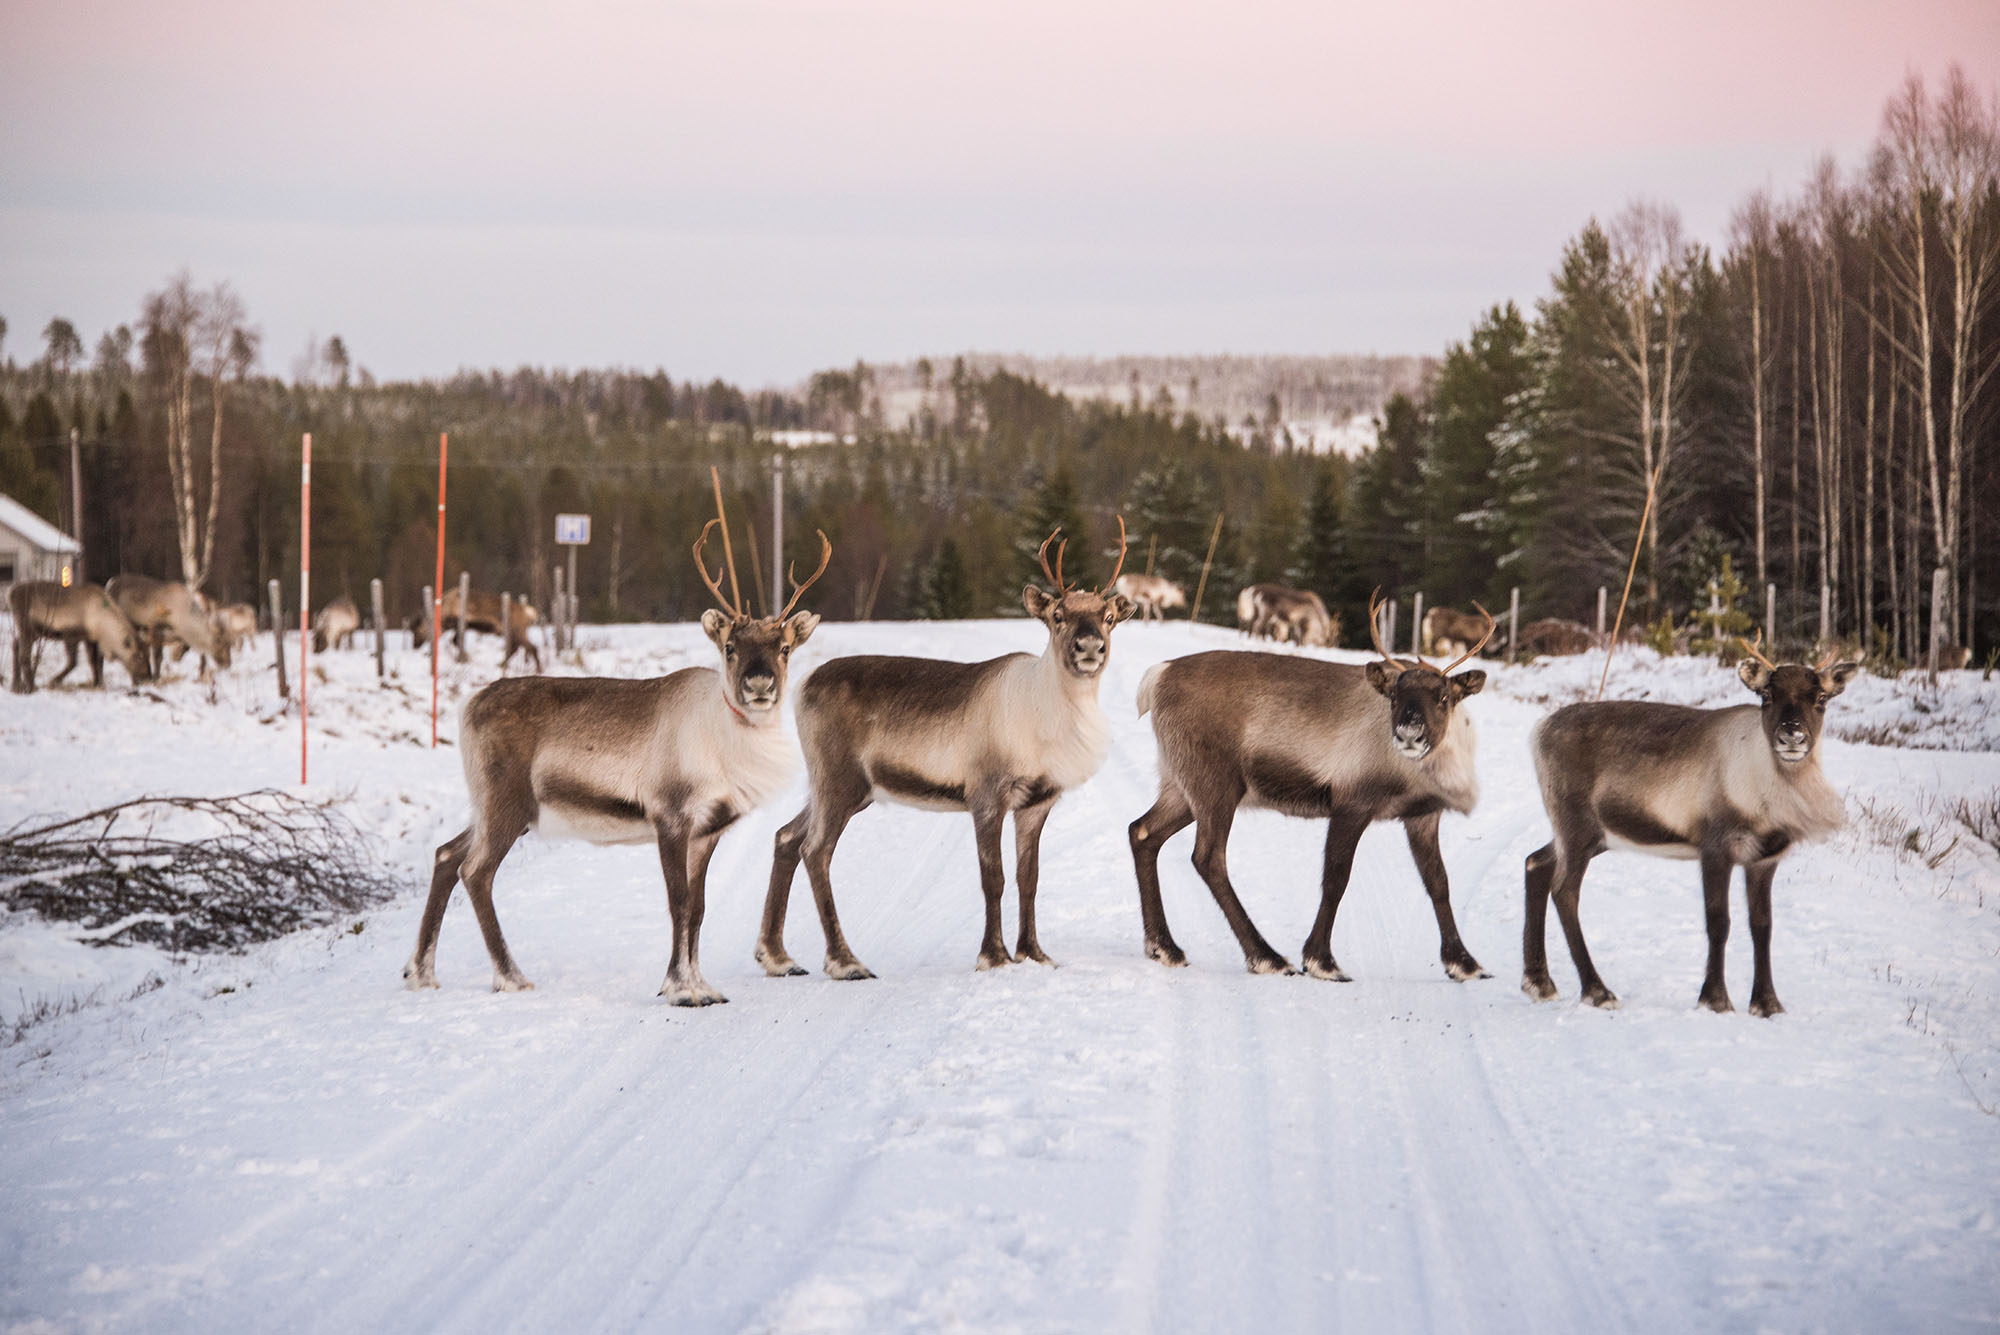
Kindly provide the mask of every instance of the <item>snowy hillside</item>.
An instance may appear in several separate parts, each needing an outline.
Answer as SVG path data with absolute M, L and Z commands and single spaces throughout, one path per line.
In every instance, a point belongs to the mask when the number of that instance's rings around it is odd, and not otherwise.
M 731 1004 L 683 1012 L 656 999 L 670 937 L 655 854 L 524 839 L 498 875 L 497 911 L 535 992 L 499 995 L 464 896 L 446 914 L 435 993 L 402 990 L 432 850 L 467 814 L 455 751 L 429 749 L 425 657 L 400 649 L 386 691 L 361 652 L 329 656 L 313 686 L 313 793 L 342 796 L 407 887 L 385 908 L 229 957 L 80 946 L 76 928 L 13 916 L 0 939 L 0 1330 L 1307 1331 L 1992 1330 L 2000 1307 L 2000 746 L 1997 684 L 1954 673 L 1940 697 L 1864 677 L 1832 710 L 1824 764 L 1849 806 L 1847 830 L 1788 859 L 1776 880 L 1775 976 L 1788 1013 L 1770 1022 L 1696 1009 L 1706 944 L 1693 865 L 1607 854 L 1585 882 L 1584 912 L 1597 964 L 1624 1009 L 1584 1009 L 1557 929 L 1549 945 L 1561 1000 L 1537 1006 L 1519 992 L 1523 857 L 1547 838 L 1527 754 L 1527 731 L 1549 706 L 1594 688 L 1599 659 L 1502 670 L 1466 707 L 1480 730 L 1481 805 L 1444 825 L 1444 850 L 1464 939 L 1494 977 L 1453 984 L 1400 830 L 1365 836 L 1333 939 L 1352 984 L 1250 976 L 1179 835 L 1161 860 L 1166 911 L 1191 967 L 1169 971 L 1144 958 L 1126 828 L 1154 794 L 1154 741 L 1132 704 L 1142 671 L 1161 658 L 1240 643 L 1230 631 L 1180 625 L 1120 628 L 1102 692 L 1115 740 L 1104 771 L 1057 806 L 1043 841 L 1040 938 L 1059 964 L 974 973 L 981 909 L 968 819 L 878 806 L 852 822 L 832 869 L 848 939 L 879 980 L 767 979 L 751 957 L 775 828 L 798 808 L 802 786 L 726 834 L 711 872 L 702 971 Z M 0 827 L 147 793 L 226 793 L 297 782 L 297 718 L 275 707 L 265 639 L 216 684 L 0 698 Z M 1250 812 L 1237 822 L 1230 863 L 1251 915 L 1294 961 L 1317 902 L 1321 827 Z M 1041 646 L 1040 628 L 1020 622 L 825 625 L 795 670 L 850 652 L 928 652 L 966 659 Z M 711 661 L 696 627 L 584 630 L 589 671 L 638 676 Z M 1638 653 L 1614 669 L 1613 693 L 1716 703 L 1749 698 L 1715 667 Z M 812 966 L 822 941 L 801 877 L 786 940 Z M 449 702 L 495 675 L 496 643 L 481 639 L 472 665 L 449 668 Z M 1738 890 L 1729 981 L 1746 1002 L 1751 954 Z

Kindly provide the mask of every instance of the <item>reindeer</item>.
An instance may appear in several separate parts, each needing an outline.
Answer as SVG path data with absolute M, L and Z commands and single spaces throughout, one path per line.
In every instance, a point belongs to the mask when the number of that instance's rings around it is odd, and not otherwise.
M 1162 577 L 1142 574 L 1121 574 L 1113 586 L 1114 592 L 1124 597 L 1133 604 L 1142 618 L 1157 622 L 1162 621 L 1164 609 L 1187 607 L 1187 597 L 1181 586 Z
M 351 597 L 343 593 L 323 607 L 315 619 L 313 633 L 313 652 L 324 653 L 330 648 L 351 648 L 354 635 L 361 629 L 361 616 Z
M 523 597 L 515 596 L 509 599 L 508 622 L 504 635 L 503 669 L 518 649 L 525 651 L 536 674 L 542 672 L 542 660 L 529 632 L 539 619 L 538 611 Z M 466 603 L 466 629 L 494 635 L 502 635 L 500 594 L 472 589 Z M 440 603 L 439 620 L 454 636 L 455 646 L 462 651 L 463 643 L 456 635 L 459 600 L 458 589 L 454 586 L 447 589 Z M 427 609 L 406 622 L 415 648 L 421 648 L 429 642 L 431 619 Z
M 1528 656 L 1570 656 L 1587 652 L 1598 644 L 1598 638 L 1584 624 L 1560 618 L 1543 618 L 1522 626 L 1518 638 L 1518 650 Z
M 226 605 L 215 612 L 223 635 L 232 653 L 239 646 L 251 640 L 258 631 L 257 611 L 251 604 L 238 602 Z
M 1619 1004 L 1591 963 L 1578 914 L 1579 889 L 1591 859 L 1612 847 L 1699 861 L 1710 952 L 1699 1004 L 1718 1013 L 1733 1010 L 1723 975 L 1732 869 L 1742 866 L 1755 960 L 1750 1011 L 1761 1018 L 1782 1013 L 1770 970 L 1771 888 L 1778 863 L 1793 844 L 1823 837 L 1844 823 L 1844 806 L 1821 772 L 1816 748 L 1829 699 L 1841 693 L 1862 665 L 1825 658 L 1814 666 L 1775 664 L 1749 642 L 1737 673 L 1761 704 L 1706 710 L 1655 702 L 1589 702 L 1565 706 L 1538 723 L 1531 735 L 1536 770 L 1554 838 L 1526 858 L 1523 992 L 1540 1002 L 1558 995 L 1546 965 L 1546 909 L 1552 893 L 1586 1003 L 1610 1009 Z
M 35 691 L 33 653 L 38 639 L 60 639 L 66 648 L 66 663 L 50 684 L 61 683 L 76 666 L 79 643 L 86 649 L 94 688 L 103 686 L 103 658 L 108 655 L 123 664 L 134 684 L 149 679 L 148 662 L 132 626 L 101 585 L 80 583 L 66 587 L 52 581 L 26 581 L 13 584 L 7 593 L 15 630 L 12 689 L 19 694 Z
M 1128 827 L 1139 891 L 1147 955 L 1167 966 L 1185 966 L 1185 955 L 1171 937 L 1160 894 L 1158 855 L 1165 842 L 1192 821 L 1197 827 L 1193 861 L 1238 940 L 1252 974 L 1297 972 L 1260 934 L 1236 895 L 1228 874 L 1225 850 L 1236 810 L 1247 803 L 1300 817 L 1328 817 L 1320 907 L 1302 949 L 1305 971 L 1318 979 L 1347 981 L 1331 950 L 1331 933 L 1360 836 L 1374 820 L 1400 820 L 1439 926 L 1441 960 L 1454 981 L 1488 976 L 1462 943 L 1453 916 L 1438 833 L 1442 811 L 1469 812 L 1477 801 L 1474 730 L 1458 705 L 1486 682 L 1482 670 L 1451 675 L 1479 646 L 1444 668 L 1393 657 L 1373 633 L 1380 659 L 1359 667 L 1311 658 L 1236 651 L 1206 652 L 1160 663 L 1144 674 L 1138 696 L 1139 714 L 1151 712 L 1159 756 L 1160 792 L 1156 804 Z M 1380 601 L 1371 601 L 1371 633 Z
M 1426 611 L 1421 628 L 1421 636 L 1425 652 L 1437 656 L 1460 650 L 1489 629 L 1481 618 L 1443 606 L 1435 606 Z
M 1247 586 L 1238 596 L 1238 625 L 1254 638 L 1263 637 L 1305 645 L 1331 647 L 1337 642 L 1338 624 L 1317 594 L 1271 583 Z
M 104 588 L 148 646 L 151 669 L 157 673 L 169 643 L 176 639 L 202 655 L 201 671 L 206 676 L 209 658 L 224 669 L 231 665 L 229 638 L 199 595 L 185 583 L 161 581 L 148 576 L 127 573 L 113 577 Z
M 1044 541 L 1038 554 L 1054 593 L 1027 585 L 1023 605 L 1048 631 L 1048 646 L 1039 657 L 1020 652 L 973 664 L 912 657 L 855 656 L 836 659 L 818 668 L 801 688 L 796 714 L 809 777 L 808 803 L 775 837 L 773 867 L 756 958 L 771 976 L 804 974 L 784 949 L 782 937 L 791 884 L 803 856 L 826 940 L 825 971 L 838 980 L 874 977 L 853 955 L 840 928 L 828 873 L 835 845 L 851 818 L 877 800 L 972 815 L 986 919 L 976 967 L 985 970 L 1024 960 L 1051 964 L 1038 941 L 1035 919 L 1040 831 L 1059 796 L 1094 776 L 1108 752 L 1111 732 L 1097 700 L 1113 627 L 1134 615 L 1132 603 L 1120 593 L 1074 589 L 1062 579 L 1063 545 L 1051 570 L 1047 553 L 1060 530 Z M 1002 826 L 1013 813 L 1020 917 L 1016 953 L 1010 956 L 1001 933 Z M 1119 567 L 1126 551 L 1122 518 Z
M 784 789 L 795 769 L 794 753 L 780 726 L 780 708 L 792 653 L 820 623 L 815 613 L 792 611 L 802 595 L 825 572 L 832 550 L 823 532 L 820 568 L 795 591 L 777 617 L 752 618 L 709 577 L 702 553 L 713 519 L 692 549 L 701 574 L 723 610 L 706 610 L 700 622 L 721 656 L 721 669 L 689 668 L 652 680 L 528 677 L 498 680 L 471 697 L 462 714 L 460 748 L 473 814 L 468 827 L 436 850 L 431 888 L 404 978 L 409 989 L 436 988 L 434 961 L 439 928 L 452 888 L 462 877 L 492 960 L 496 992 L 531 989 L 508 950 L 491 901 L 494 873 L 513 845 L 527 829 L 605 844 L 654 842 L 658 846 L 673 931 L 671 962 L 659 994 L 678 1006 L 705 1006 L 727 1000 L 700 975 L 699 950 L 707 867 L 720 837 L 739 817 Z

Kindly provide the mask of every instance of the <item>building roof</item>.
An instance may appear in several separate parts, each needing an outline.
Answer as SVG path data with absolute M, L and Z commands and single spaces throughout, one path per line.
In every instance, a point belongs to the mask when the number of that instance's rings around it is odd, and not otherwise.
M 41 550 L 52 553 L 76 553 L 79 549 L 78 544 L 32 511 L 4 493 L 0 493 L 0 524 L 20 534 Z

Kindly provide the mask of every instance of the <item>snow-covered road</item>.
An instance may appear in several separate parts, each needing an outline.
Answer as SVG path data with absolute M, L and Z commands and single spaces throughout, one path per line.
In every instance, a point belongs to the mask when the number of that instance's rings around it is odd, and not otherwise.
M 1705 946 L 1692 866 L 1607 855 L 1585 885 L 1592 949 L 1623 1010 L 1582 1009 L 1558 932 L 1550 946 L 1562 1000 L 1538 1007 L 1519 993 L 1522 857 L 1547 837 L 1525 750 L 1547 674 L 1509 669 L 1467 706 L 1480 727 L 1481 806 L 1444 826 L 1444 849 L 1465 941 L 1494 977 L 1453 984 L 1399 828 L 1364 837 L 1333 941 L 1353 984 L 1251 976 L 1178 837 L 1161 858 L 1166 910 L 1191 967 L 1168 971 L 1144 959 L 1125 827 L 1154 793 L 1153 742 L 1131 701 L 1147 665 L 1234 637 L 1182 626 L 1120 628 L 1103 692 L 1116 741 L 1103 773 L 1059 804 L 1044 836 L 1041 940 L 1062 967 L 973 972 L 981 911 L 969 820 L 878 805 L 852 823 L 833 865 L 844 927 L 877 982 L 766 978 L 751 957 L 775 827 L 796 810 L 802 787 L 725 835 L 711 873 L 702 966 L 730 1005 L 682 1012 L 656 999 L 670 936 L 653 853 L 523 840 L 498 876 L 498 913 L 536 992 L 499 996 L 463 896 L 446 917 L 435 993 L 402 991 L 430 847 L 464 821 L 455 755 L 419 748 L 418 655 L 398 654 L 407 691 L 379 692 L 361 654 L 340 656 L 315 692 L 315 789 L 354 793 L 353 813 L 407 870 L 408 893 L 362 919 L 233 956 L 168 964 L 144 951 L 83 952 L 62 929 L 17 919 L 0 926 L 0 1016 L 99 986 L 103 1001 L 28 1027 L 0 1056 L 0 1330 L 1209 1331 L 1972 1330 L 2000 1325 L 2000 1119 L 1981 1109 L 2000 1103 L 2000 855 L 1968 834 L 1932 868 L 1896 822 L 1930 831 L 1948 801 L 2000 788 L 2000 756 L 1827 744 L 1827 769 L 1863 820 L 1788 862 L 1776 881 L 1775 981 L 1790 1013 L 1771 1022 L 1695 1009 Z M 266 680 L 239 666 L 210 702 L 190 683 L 147 698 L 65 691 L 0 701 L 0 824 L 146 792 L 228 792 L 296 778 L 296 721 L 273 720 Z M 1245 812 L 1231 843 L 1231 868 L 1251 915 L 1294 960 L 1316 905 L 1321 826 Z M 1039 645 L 1029 622 L 825 626 L 802 657 L 921 650 L 964 659 Z M 693 627 L 585 631 L 592 669 L 626 676 L 708 659 Z M 822 944 L 801 877 L 787 943 L 810 966 Z M 1750 958 L 1739 893 L 1731 988 L 1746 999 Z M 166 985 L 122 1000 L 148 966 Z M 491 644 L 463 681 L 491 675 Z

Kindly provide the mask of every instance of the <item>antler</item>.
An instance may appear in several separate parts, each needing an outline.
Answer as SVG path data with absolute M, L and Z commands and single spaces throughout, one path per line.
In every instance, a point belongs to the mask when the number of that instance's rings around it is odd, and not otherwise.
M 1754 642 L 1737 637 L 1739 642 L 1749 655 L 1755 658 L 1769 669 L 1775 671 L 1778 665 L 1761 653 L 1757 646 L 1761 644 L 1762 632 L 1760 627 L 1756 634 Z
M 1122 514 L 1118 518 L 1120 530 L 1120 549 L 1116 564 L 1110 578 L 1100 587 L 1104 590 L 1108 590 L 1114 585 L 1122 571 L 1122 565 L 1127 552 L 1126 529 Z
M 1368 617 L 1370 635 L 1376 649 L 1385 660 L 1395 661 L 1394 655 L 1384 646 L 1381 639 L 1379 611 L 1383 601 L 1380 596 L 1380 586 L 1371 593 Z
M 1055 542 L 1061 531 L 1059 526 L 1044 541 L 1038 550 L 1038 557 L 1045 574 L 1049 579 L 1057 596 L 1060 597 L 1067 591 L 1060 574 L 1063 554 L 1066 549 L 1066 539 L 1058 545 L 1055 568 L 1051 571 L 1047 556 L 1047 550 L 1051 542 Z
M 1823 672 L 1834 664 L 1840 657 L 1840 646 L 1836 644 L 1829 646 L 1818 662 L 1814 663 L 1813 672 L 1818 673 Z
M 1492 637 L 1497 628 L 1496 619 L 1480 604 L 1475 599 L 1473 605 L 1485 617 L 1487 624 L 1486 633 L 1477 644 L 1441 671 L 1448 676 L 1456 667 L 1474 657 Z
M 831 551 L 830 543 L 823 531 L 818 530 L 822 543 L 822 557 L 817 570 L 803 583 L 796 581 L 795 564 L 788 566 L 788 574 L 794 586 L 794 592 L 777 619 L 781 621 L 788 617 L 804 592 L 823 575 L 830 561 Z
M 704 581 L 722 608 L 737 620 L 745 619 L 741 608 L 724 594 L 717 579 L 709 577 L 702 552 L 709 532 L 721 522 L 717 519 L 712 519 L 707 522 L 693 548 L 693 555 L 698 569 Z

